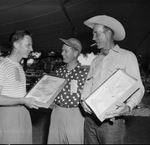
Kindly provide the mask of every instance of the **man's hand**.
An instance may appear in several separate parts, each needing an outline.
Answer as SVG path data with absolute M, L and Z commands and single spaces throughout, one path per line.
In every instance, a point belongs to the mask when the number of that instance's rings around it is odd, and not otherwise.
M 110 112 L 106 112 L 105 115 L 105 119 L 107 119 L 111 118 L 113 121 L 116 116 L 121 116 L 126 114 L 130 112 L 130 107 L 124 103 L 118 103 L 117 105 L 116 103 L 117 109 Z
M 30 108 L 34 108 L 37 109 L 39 108 L 37 101 L 33 98 L 23 98 L 23 104 Z
M 86 112 L 90 114 L 92 113 L 92 111 L 87 105 L 84 100 L 83 102 L 82 100 L 81 104 L 85 112 Z

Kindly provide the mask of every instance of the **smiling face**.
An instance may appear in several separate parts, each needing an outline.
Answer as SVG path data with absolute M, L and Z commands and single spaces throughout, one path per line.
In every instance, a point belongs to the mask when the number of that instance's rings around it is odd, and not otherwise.
M 62 53 L 61 53 L 63 57 L 63 62 L 68 63 L 72 63 L 70 62 L 76 61 L 78 55 L 78 51 L 74 49 L 69 46 L 68 47 L 65 43 L 62 48 Z
M 21 58 L 27 58 L 31 51 L 33 51 L 32 44 L 32 39 L 29 35 L 25 35 L 23 38 L 23 39 L 16 41 L 14 45 L 17 50 L 17 51 Z
M 93 29 L 93 39 L 96 43 L 99 50 L 100 49 L 105 47 L 107 43 L 107 39 L 105 30 L 103 25 L 95 25 Z
M 107 27 L 103 26 L 104 25 L 95 24 L 94 28 L 93 29 L 93 40 L 96 42 L 98 50 L 99 49 L 101 49 L 101 52 L 106 55 L 107 54 L 108 54 L 110 49 L 113 47 L 114 47 L 113 36 L 113 31 Z

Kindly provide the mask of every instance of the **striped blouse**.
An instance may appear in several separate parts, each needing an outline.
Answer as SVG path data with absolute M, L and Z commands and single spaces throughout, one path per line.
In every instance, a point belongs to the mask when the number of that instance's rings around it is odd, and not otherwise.
M 9 59 L 10 58 L 6 58 L 1 61 L 0 62 L 0 86 L 2 86 L 1 96 L 2 95 L 3 95 L 14 98 L 21 98 L 25 96 L 26 94 L 26 79 L 24 71 L 22 67 L 19 63 L 16 63 Z

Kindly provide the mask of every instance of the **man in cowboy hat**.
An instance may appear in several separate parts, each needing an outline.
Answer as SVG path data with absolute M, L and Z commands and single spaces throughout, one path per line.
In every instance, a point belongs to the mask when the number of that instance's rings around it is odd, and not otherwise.
M 81 97 L 83 101 L 82 105 L 87 114 L 85 121 L 84 131 L 85 135 L 85 144 L 119 144 L 124 143 L 124 139 L 126 130 L 125 122 L 123 116 L 128 113 L 136 106 L 140 103 L 144 93 L 144 88 L 141 80 L 138 63 L 136 56 L 130 51 L 120 48 L 119 45 L 115 44 L 114 40 L 119 42 L 125 38 L 125 32 L 124 28 L 121 23 L 117 20 L 109 16 L 104 15 L 100 15 L 91 18 L 85 21 L 84 24 L 93 29 L 93 39 L 96 43 L 98 49 L 100 49 L 100 54 L 91 62 L 90 70 L 85 83 Z M 140 89 L 133 95 L 128 99 L 126 103 L 116 104 L 118 108 L 114 111 L 108 112 L 105 115 L 105 120 L 102 122 L 93 114 L 86 104 L 84 100 L 108 78 L 112 73 L 118 69 L 118 68 L 123 69 L 127 73 L 138 80 L 139 87 Z

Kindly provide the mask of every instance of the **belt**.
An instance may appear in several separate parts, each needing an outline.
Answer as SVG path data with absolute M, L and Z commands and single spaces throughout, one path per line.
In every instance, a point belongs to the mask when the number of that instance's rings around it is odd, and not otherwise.
M 96 124 L 100 124 L 101 121 L 97 118 L 97 117 L 93 112 L 92 114 L 86 113 L 86 116 L 90 118 L 94 121 L 95 121 Z M 115 119 L 113 120 L 124 119 L 124 116 L 118 116 L 113 118 Z M 112 123 L 114 122 L 109 119 L 107 119 L 102 122 L 104 123 Z
M 115 119 L 113 120 L 124 119 L 124 116 L 118 116 L 113 118 Z M 107 119 L 103 121 L 104 123 L 107 122 L 114 122 L 109 119 Z
M 58 103 L 55 104 L 57 105 L 64 108 L 77 108 L 79 106 L 69 105 Z
M 22 105 L 0 105 L 0 107 L 20 107 L 24 105 Z

